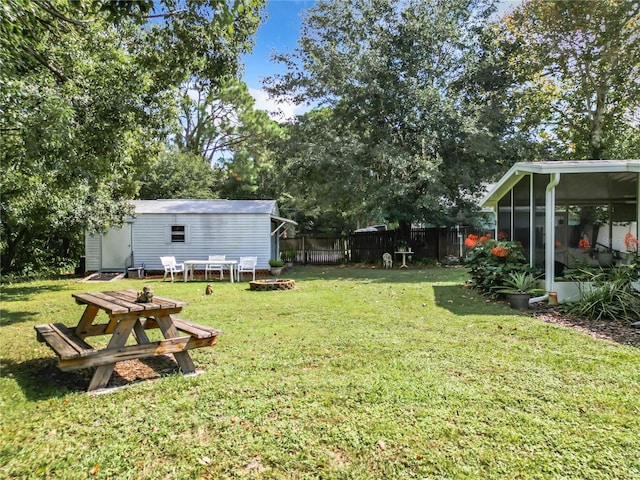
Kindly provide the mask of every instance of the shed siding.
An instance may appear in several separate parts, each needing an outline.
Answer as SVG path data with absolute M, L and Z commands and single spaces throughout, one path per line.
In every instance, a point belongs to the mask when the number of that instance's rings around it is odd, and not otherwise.
M 86 272 L 93 272 L 101 270 L 101 236 L 87 233 L 85 235 L 85 262 L 86 260 L 85 268 Z
M 159 256 L 174 255 L 178 262 L 197 259 L 207 259 L 209 255 L 217 254 L 226 255 L 227 259 L 236 260 L 241 256 L 258 256 L 258 269 L 267 269 L 271 251 L 271 225 L 270 216 L 266 214 L 235 214 L 141 214 L 135 220 L 133 226 L 133 257 L 135 266 L 145 265 L 146 270 L 162 270 Z M 173 225 L 184 225 L 188 230 L 187 243 L 171 243 L 166 234 L 167 228 Z

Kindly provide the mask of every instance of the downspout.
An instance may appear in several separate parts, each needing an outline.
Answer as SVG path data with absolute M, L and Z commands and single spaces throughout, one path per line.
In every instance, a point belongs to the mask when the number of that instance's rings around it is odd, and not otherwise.
M 534 181 L 534 177 L 533 173 L 529 173 L 529 184 L 530 188 L 529 197 L 529 224 L 529 251 L 530 267 L 534 267 L 535 243 L 535 221 L 536 207 L 535 202 Z
M 510 237 L 509 238 L 513 239 L 515 236 L 515 212 L 514 197 L 515 199 L 514 192 L 514 188 L 516 187 L 512 187 L 510 193 L 510 226 L 509 224 L 510 234 L 509 232 Z M 497 233 L 496 235 L 495 239 L 496 237 L 497 239 Z
M 548 293 L 553 287 L 554 263 L 555 239 L 555 189 L 560 180 L 560 172 L 551 173 L 550 181 L 546 187 L 545 204 L 545 289 Z
M 492 238 L 497 239 L 498 237 L 498 231 L 499 233 L 498 226 L 498 202 L 496 201 L 491 205 L 492 211 L 493 209 L 494 221 L 494 234 L 493 232 L 494 237 Z

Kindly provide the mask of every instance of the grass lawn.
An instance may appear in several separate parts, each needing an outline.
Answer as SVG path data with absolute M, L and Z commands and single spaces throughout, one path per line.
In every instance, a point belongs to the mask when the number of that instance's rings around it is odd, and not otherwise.
M 466 277 L 464 269 L 397 269 L 296 267 L 283 275 L 296 280 L 295 291 L 251 292 L 247 283 L 213 282 L 214 295 L 204 296 L 205 283 L 126 280 L 110 283 L 83 283 L 67 280 L 2 285 L 0 340 L 1 376 L 0 478 L 125 479 L 209 479 L 232 478 L 308 479 L 515 479 L 640 479 L 640 349 L 599 340 L 576 331 L 544 323 L 486 299 L 461 286 Z M 84 309 L 71 299 L 72 292 L 140 288 L 150 284 L 157 295 L 189 301 L 181 317 L 224 330 L 217 346 L 191 352 L 197 367 L 206 373 L 186 378 L 172 369 L 157 379 L 134 383 L 105 395 L 86 395 L 90 372 L 58 372 L 52 350 L 37 342 L 33 325 L 58 321 L 73 327 Z

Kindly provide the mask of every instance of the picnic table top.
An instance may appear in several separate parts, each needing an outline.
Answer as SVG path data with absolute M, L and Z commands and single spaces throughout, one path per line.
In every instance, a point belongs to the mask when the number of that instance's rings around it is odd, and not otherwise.
M 136 312 L 145 313 L 164 310 L 172 310 L 181 309 L 188 304 L 186 302 L 160 297 L 154 295 L 152 303 L 140 303 L 136 302 L 139 293 L 134 290 L 122 290 L 117 291 L 76 293 L 72 294 L 78 304 L 85 305 L 91 305 L 104 310 L 109 314 L 123 314 Z

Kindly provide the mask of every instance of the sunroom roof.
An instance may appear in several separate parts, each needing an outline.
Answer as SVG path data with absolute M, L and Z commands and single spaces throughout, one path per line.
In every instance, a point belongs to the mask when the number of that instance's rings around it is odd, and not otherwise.
M 554 173 L 567 174 L 580 174 L 581 181 L 577 182 L 574 186 L 576 193 L 567 195 L 571 197 L 590 195 L 597 195 L 601 198 L 610 198 L 612 193 L 620 193 L 619 184 L 629 178 L 637 178 L 637 176 L 628 174 L 640 173 L 640 160 L 585 160 L 581 161 L 556 161 L 524 162 L 515 164 L 489 191 L 481 202 L 481 206 L 493 206 L 516 185 L 523 176 L 530 174 L 550 174 Z M 607 175 L 609 188 L 600 190 L 590 187 L 591 181 L 583 183 L 586 178 L 583 174 L 602 174 Z M 596 180 L 595 187 L 599 184 L 604 186 L 604 182 Z M 634 197 L 638 195 L 634 192 Z

